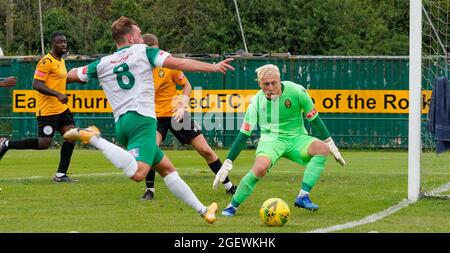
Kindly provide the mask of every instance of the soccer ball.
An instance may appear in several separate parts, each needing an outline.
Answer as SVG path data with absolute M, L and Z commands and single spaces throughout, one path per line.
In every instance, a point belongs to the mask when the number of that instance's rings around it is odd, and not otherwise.
M 283 200 L 279 198 L 270 198 L 263 202 L 260 208 L 259 214 L 262 222 L 268 226 L 272 227 L 276 227 L 283 226 L 288 221 L 290 214 L 290 210 L 288 204 Z

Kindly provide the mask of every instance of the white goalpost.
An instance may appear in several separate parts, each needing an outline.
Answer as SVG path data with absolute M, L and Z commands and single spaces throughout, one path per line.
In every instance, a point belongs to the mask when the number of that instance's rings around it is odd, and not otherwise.
M 408 137 L 408 199 L 412 201 L 418 201 L 420 194 L 420 180 L 421 148 L 421 98 L 422 58 L 422 0 L 410 0 L 410 17 L 409 21 L 410 25 L 409 46 L 409 119 L 408 124 L 409 128 Z
M 439 77 L 439 81 L 443 77 L 449 78 L 450 74 L 449 62 L 450 58 L 448 51 L 450 47 L 450 0 L 410 0 L 409 58 L 409 94 L 408 141 L 408 200 L 414 202 L 423 197 L 433 197 L 450 199 L 450 166 L 448 162 L 449 154 L 437 155 L 435 138 L 428 128 L 427 119 L 422 113 L 423 109 L 429 108 L 433 85 Z

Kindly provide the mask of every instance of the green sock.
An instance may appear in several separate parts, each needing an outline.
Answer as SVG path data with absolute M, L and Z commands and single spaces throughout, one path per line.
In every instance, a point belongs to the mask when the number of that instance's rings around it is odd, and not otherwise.
M 310 192 L 318 180 L 321 174 L 325 167 L 325 163 L 327 157 L 322 155 L 314 155 L 306 167 L 305 170 L 301 187 L 301 189 L 305 191 Z
M 239 184 L 235 194 L 234 195 L 231 202 L 231 205 L 236 208 L 246 200 L 252 193 L 254 188 L 260 179 L 260 178 L 256 177 L 254 173 L 250 170 L 244 177 Z

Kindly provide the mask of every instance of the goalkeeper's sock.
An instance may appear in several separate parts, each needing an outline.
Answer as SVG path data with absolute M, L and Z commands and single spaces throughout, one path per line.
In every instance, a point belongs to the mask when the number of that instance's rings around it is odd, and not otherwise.
M 251 171 L 249 171 L 244 177 L 239 184 L 237 188 L 236 192 L 233 196 L 231 203 L 236 208 L 246 200 L 252 193 L 254 189 L 254 188 L 260 179 Z
M 238 206 L 234 206 L 233 203 L 234 202 L 230 202 L 225 208 L 226 209 L 230 207 L 232 207 L 236 209 L 237 209 L 239 205 Z
M 309 192 L 302 189 L 300 189 L 298 196 L 298 197 L 302 197 L 309 194 Z
M 301 189 L 305 191 L 306 192 L 310 192 L 318 180 L 321 174 L 325 167 L 326 157 L 327 156 L 320 155 L 316 155 L 312 157 L 305 170 L 301 187 Z
M 105 157 L 110 161 L 118 168 L 122 170 L 128 177 L 132 177 L 136 172 L 138 168 L 138 164 L 134 157 L 130 153 L 116 145 L 100 137 L 94 136 L 90 138 L 89 143 L 96 148 L 102 151 Z
M 206 208 L 198 199 L 187 184 L 181 179 L 176 171 L 174 171 L 163 178 L 164 182 L 172 193 L 179 199 L 197 211 L 201 215 L 206 212 Z

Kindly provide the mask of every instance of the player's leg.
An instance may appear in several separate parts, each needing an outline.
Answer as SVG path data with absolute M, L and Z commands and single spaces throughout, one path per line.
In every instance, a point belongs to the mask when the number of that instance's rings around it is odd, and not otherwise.
M 67 131 L 64 135 L 64 139 L 74 141 L 79 140 L 86 144 L 89 144 L 98 149 L 101 150 L 105 157 L 116 167 L 121 170 L 129 177 L 135 175 L 138 169 L 138 164 L 132 154 L 128 152 L 120 147 L 106 140 L 100 136 L 100 132 L 97 127 L 91 126 L 87 128 L 74 128 Z
M 56 127 L 56 120 L 55 122 L 56 116 L 41 116 L 37 117 L 38 125 L 38 134 L 39 138 L 34 138 L 19 140 L 10 140 L 5 137 L 0 137 L 0 161 L 9 149 L 19 149 L 17 150 L 32 149 L 38 150 L 47 149 L 51 145 Z
M 157 119 L 156 145 L 157 143 L 158 147 L 164 140 L 170 127 L 170 117 L 162 117 Z M 145 181 L 146 187 L 145 191 L 142 197 L 140 198 L 143 200 L 151 200 L 154 198 L 155 190 L 155 170 L 150 170 L 146 177 Z
M 155 161 L 153 167 L 163 178 L 164 182 L 168 188 L 175 196 L 186 204 L 191 207 L 199 214 L 209 223 L 214 223 L 216 219 L 215 215 L 217 208 L 217 204 L 214 202 L 207 207 L 202 204 L 198 199 L 191 189 L 179 175 L 176 171 L 175 167 L 169 159 L 165 156 L 161 150 L 157 146 L 155 156 Z
M 215 174 L 219 171 L 222 165 L 221 161 L 217 155 L 208 144 L 205 139 L 202 133 L 201 129 L 191 117 L 190 113 L 185 113 L 183 119 L 179 122 L 175 121 L 172 117 L 170 129 L 174 136 L 179 140 L 181 144 L 189 144 L 204 158 L 212 172 Z M 223 183 L 225 189 L 227 193 L 232 195 L 235 193 L 236 187 L 231 182 L 228 176 Z
M 270 169 L 282 155 L 285 149 L 285 145 L 283 141 L 274 139 L 272 140 L 260 140 L 256 153 L 256 157 L 255 162 L 252 168 L 243 178 L 240 182 L 237 188 L 236 192 L 233 196 L 231 201 L 227 207 L 222 211 L 222 215 L 227 216 L 234 216 L 239 206 L 252 194 L 254 189 L 256 185 L 259 181 Z
M 208 223 L 213 223 L 215 220 L 215 213 L 218 205 L 214 203 L 207 208 L 202 204 L 198 200 L 187 185 L 179 176 L 170 160 L 166 157 L 156 144 L 156 120 L 149 117 L 145 117 L 134 112 L 130 112 L 123 115 L 116 124 L 120 131 L 117 132 L 119 141 L 126 137 L 127 148 L 138 162 L 138 168 L 136 172 L 131 178 L 136 181 L 144 180 L 150 169 L 150 165 L 154 166 L 155 170 L 164 178 L 164 182 L 172 193 L 181 200 L 192 207 L 202 215 Z
M 64 140 L 60 152 L 60 160 L 58 168 L 56 174 L 53 178 L 53 182 L 74 182 L 78 181 L 67 176 L 67 172 L 70 164 L 71 159 L 75 145 L 74 141 Z M 68 109 L 60 115 L 58 121 L 58 126 L 60 134 L 62 135 L 71 129 L 76 127 L 74 125 L 73 115 Z
M 153 118 L 144 116 L 136 112 L 128 112 L 123 115 L 120 118 L 116 123 L 116 136 L 120 143 L 127 148 L 128 152 L 134 157 L 138 165 L 135 174 L 129 178 L 137 182 L 144 180 L 150 171 L 150 167 L 155 161 L 155 154 L 157 149 L 159 149 L 156 144 L 157 121 Z
M 155 174 L 156 174 L 155 170 L 150 170 L 147 175 L 145 179 L 146 188 L 144 193 L 142 197 L 140 198 L 143 200 L 151 200 L 154 198 L 155 190 L 154 184 L 155 180 Z M 156 141 L 158 146 L 159 146 L 163 139 L 162 135 L 158 132 L 157 131 Z
M 289 151 L 285 156 L 285 157 L 302 165 L 306 165 L 299 193 L 295 201 L 295 206 L 307 209 L 308 210 L 314 211 L 318 210 L 319 206 L 310 200 L 309 195 L 313 187 L 315 186 L 319 179 L 321 174 L 325 168 L 326 159 L 330 151 L 327 144 L 313 137 L 307 136 L 301 136 L 293 141 Z
M 218 156 L 207 143 L 203 135 L 199 134 L 190 140 L 190 145 L 204 158 L 212 172 L 216 175 L 222 166 L 222 164 Z M 225 189 L 227 193 L 233 195 L 235 192 L 237 187 L 232 184 L 232 183 L 228 176 L 223 183 Z

